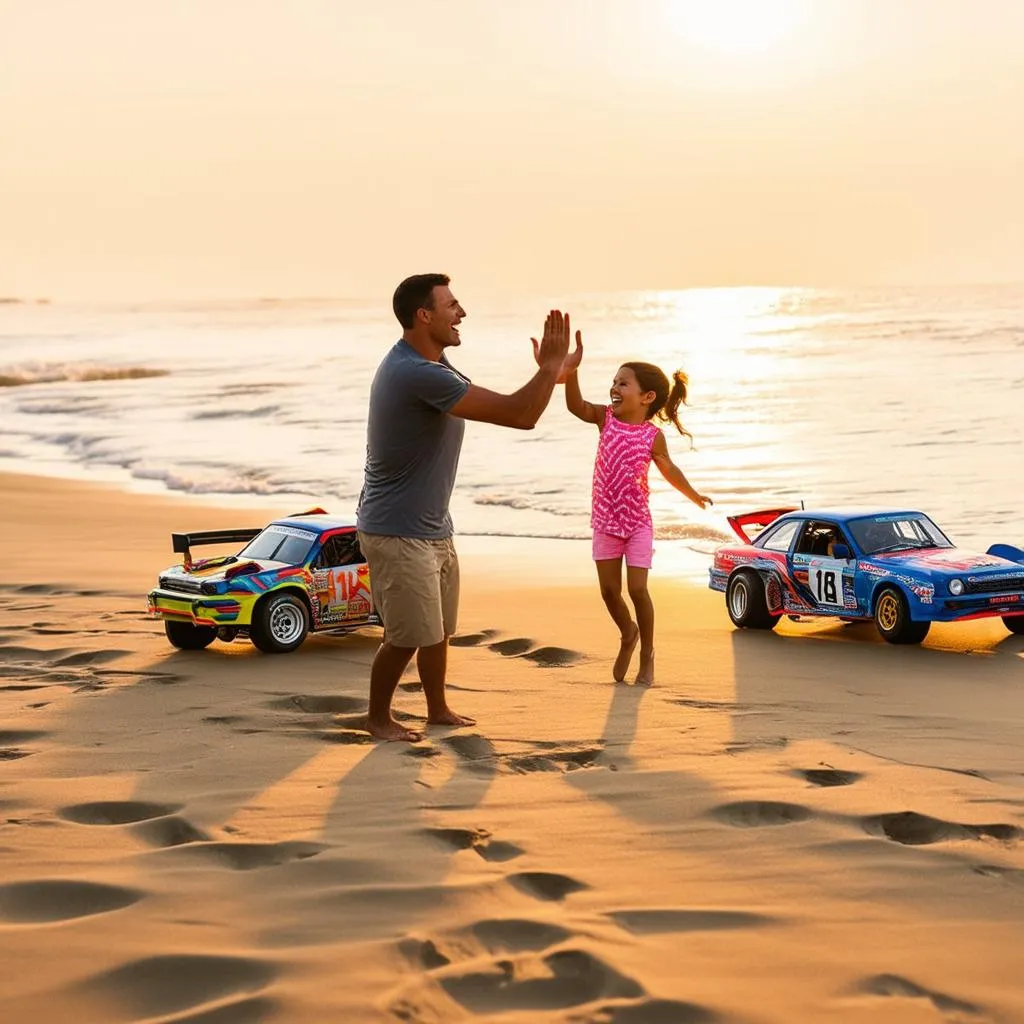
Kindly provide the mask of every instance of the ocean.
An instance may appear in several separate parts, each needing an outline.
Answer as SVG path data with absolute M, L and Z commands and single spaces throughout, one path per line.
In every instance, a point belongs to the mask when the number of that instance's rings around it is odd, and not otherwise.
M 637 358 L 690 374 L 690 400 L 681 412 L 695 445 L 666 427 L 670 453 L 695 487 L 714 498 L 715 508 L 702 512 L 667 485 L 652 466 L 652 508 L 659 542 L 705 554 L 730 536 L 725 515 L 775 505 L 908 507 L 926 511 L 959 544 L 1024 543 L 1024 285 L 963 288 L 831 290 L 791 288 L 723 288 L 477 301 L 456 291 L 469 313 L 451 361 L 477 383 L 497 391 L 515 391 L 534 371 L 530 336 L 539 334 L 548 308 L 566 308 L 585 338 L 581 382 L 585 398 L 603 402 L 618 364 Z M 362 479 L 368 387 L 378 361 L 400 334 L 385 295 L 375 300 L 266 300 L 226 303 L 99 305 L 0 301 L 0 470 L 109 481 L 134 491 L 174 493 L 241 505 L 303 508 L 315 503 L 339 514 L 353 515 Z M 452 510 L 458 535 L 586 539 L 596 430 L 568 415 L 559 389 L 537 428 L 529 433 L 469 423 Z

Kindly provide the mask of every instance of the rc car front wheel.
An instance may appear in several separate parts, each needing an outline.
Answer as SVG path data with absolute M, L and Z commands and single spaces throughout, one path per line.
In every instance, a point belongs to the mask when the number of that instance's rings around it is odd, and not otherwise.
M 210 627 L 198 626 L 188 622 L 165 620 L 165 633 L 170 643 L 175 647 L 182 650 L 201 650 L 210 645 L 216 637 L 216 630 Z
M 1003 616 L 1002 620 L 1007 629 L 1014 634 L 1024 634 L 1024 616 Z
M 309 630 L 309 612 L 303 600 L 295 594 L 286 592 L 266 597 L 255 608 L 250 629 L 250 637 L 257 648 L 266 653 L 286 653 L 296 650 L 303 642 Z
M 768 608 L 764 583 L 758 574 L 749 570 L 741 570 L 730 577 L 726 592 L 726 603 L 728 612 L 733 623 L 740 628 L 765 629 L 770 630 L 775 628 L 781 616 L 772 614 Z
M 874 617 L 875 625 L 883 639 L 892 644 L 920 644 L 929 633 L 931 622 L 920 622 L 911 620 L 906 599 L 902 592 L 896 587 L 886 587 L 879 595 L 875 604 Z

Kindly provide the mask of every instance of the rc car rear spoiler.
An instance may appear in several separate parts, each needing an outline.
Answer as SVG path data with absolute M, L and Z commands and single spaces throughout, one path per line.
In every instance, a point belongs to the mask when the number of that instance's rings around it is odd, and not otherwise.
M 792 511 L 797 511 L 797 507 L 785 507 L 773 509 L 756 511 L 736 516 L 727 517 L 727 521 L 733 530 L 742 541 L 747 544 L 751 543 L 753 539 L 742 529 L 746 526 L 759 526 L 764 528 L 781 516 Z
M 198 532 L 190 533 L 172 533 L 172 547 L 174 552 L 183 554 L 183 562 L 186 569 L 192 566 L 190 551 L 191 546 L 234 543 L 248 543 L 262 532 L 261 528 L 254 529 L 242 529 Z

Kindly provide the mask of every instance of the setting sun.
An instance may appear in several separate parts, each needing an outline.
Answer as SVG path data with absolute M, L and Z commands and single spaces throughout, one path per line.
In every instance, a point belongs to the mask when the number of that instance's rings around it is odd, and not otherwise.
M 725 54 L 751 54 L 770 50 L 798 28 L 806 12 L 803 0 L 674 0 L 671 6 L 672 21 L 685 38 L 701 47 Z

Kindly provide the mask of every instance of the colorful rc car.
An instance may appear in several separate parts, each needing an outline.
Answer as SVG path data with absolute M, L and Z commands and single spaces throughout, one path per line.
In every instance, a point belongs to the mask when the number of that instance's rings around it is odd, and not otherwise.
M 783 614 L 796 618 L 824 616 L 849 621 L 873 621 L 882 637 L 893 644 L 914 644 L 923 641 L 933 621 L 945 622 L 999 616 L 1011 632 L 1024 635 L 1024 550 L 1005 544 L 992 545 L 984 555 L 957 549 L 928 516 L 916 511 L 841 512 L 781 508 L 754 512 L 728 519 L 742 543 L 718 547 L 710 573 L 709 588 L 726 593 L 726 607 L 734 624 L 740 628 L 773 629 Z M 752 541 L 746 530 L 756 525 L 764 528 Z
M 339 633 L 381 623 L 372 606 L 368 566 L 360 551 L 354 523 L 314 510 L 274 521 L 264 528 L 172 534 L 173 551 L 183 553 L 183 564 L 172 566 L 160 574 L 158 587 L 148 595 L 149 612 L 163 619 L 170 644 L 187 651 L 206 648 L 215 638 L 227 641 L 246 634 L 258 649 L 268 653 L 287 653 L 299 647 L 309 631 Z M 190 551 L 192 546 L 246 542 L 239 553 L 192 562 Z

